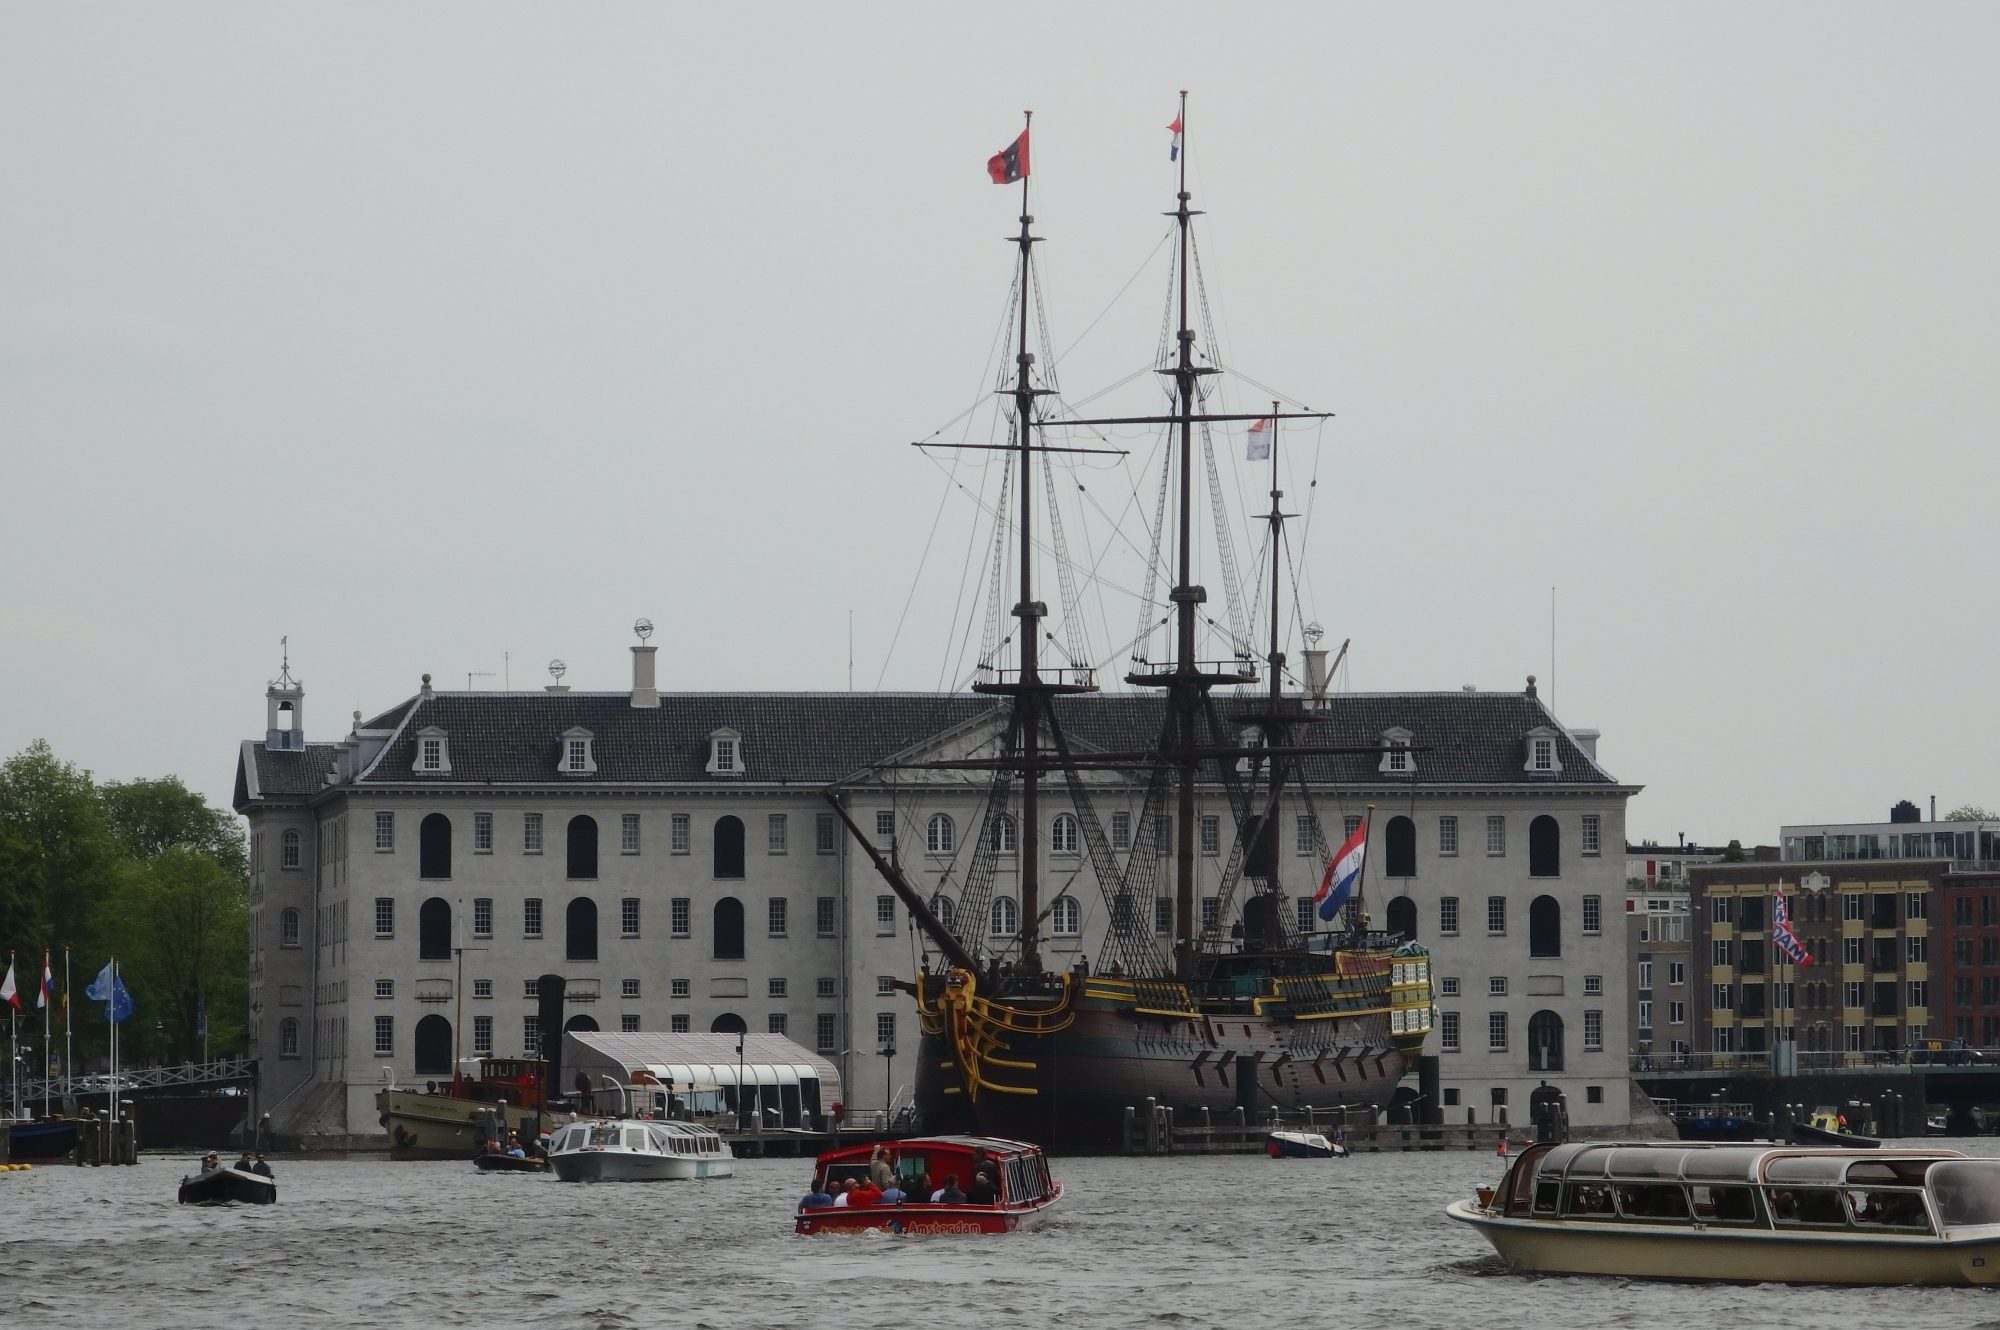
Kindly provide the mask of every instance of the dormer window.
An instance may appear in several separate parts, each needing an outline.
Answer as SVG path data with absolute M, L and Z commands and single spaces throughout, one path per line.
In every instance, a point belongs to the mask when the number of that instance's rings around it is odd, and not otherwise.
M 1410 731 L 1399 726 L 1382 732 L 1380 739 L 1384 752 L 1378 764 L 1378 771 L 1382 773 L 1404 775 L 1411 774 L 1414 770 L 1413 755 L 1410 751 L 1413 735 Z
M 740 733 L 727 728 L 714 731 L 710 734 L 711 751 L 706 770 L 708 774 L 723 776 L 740 776 L 744 774 L 744 757 Z
M 582 775 L 595 774 L 597 767 L 594 758 L 593 744 L 594 736 L 592 732 L 582 727 L 574 727 L 561 735 L 561 755 L 559 763 L 559 773 L 565 775 Z
M 438 727 L 429 725 L 417 733 L 417 750 L 414 771 L 427 774 L 449 773 L 451 769 L 446 732 Z
M 1523 770 L 1537 774 L 1558 774 L 1562 769 L 1556 746 L 1557 732 L 1551 728 L 1544 726 L 1529 731 L 1526 737 L 1526 758 Z

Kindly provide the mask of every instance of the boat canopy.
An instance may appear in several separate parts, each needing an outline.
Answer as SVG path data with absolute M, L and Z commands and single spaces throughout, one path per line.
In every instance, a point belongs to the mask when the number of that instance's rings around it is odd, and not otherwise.
M 1861 1156 L 1852 1151 L 1689 1143 L 1666 1145 L 1569 1143 L 1550 1148 L 1535 1164 L 1535 1177 L 1541 1181 L 1597 1182 L 1614 1180 L 1761 1183 L 1789 1185 L 1917 1185 L 1932 1164 L 1966 1157 L 1954 1150 L 1871 1152 Z

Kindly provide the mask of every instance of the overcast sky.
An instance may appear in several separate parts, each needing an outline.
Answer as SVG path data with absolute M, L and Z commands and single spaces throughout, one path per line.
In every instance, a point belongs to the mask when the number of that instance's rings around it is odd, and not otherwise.
M 576 688 L 625 687 L 631 621 L 654 619 L 664 688 L 845 688 L 851 611 L 858 687 L 933 688 L 959 658 L 954 605 L 979 513 L 910 443 L 976 399 L 1007 290 L 1017 195 L 986 183 L 983 163 L 1035 108 L 1034 185 L 1052 339 L 1063 349 L 1110 310 L 1061 368 L 1072 401 L 1147 364 L 1159 326 L 1174 91 L 1189 87 L 1191 178 L 1225 361 L 1338 418 L 1299 435 L 1295 479 L 1317 459 L 1306 612 L 1353 645 L 1347 683 L 1359 690 L 1550 686 L 1550 587 L 1558 589 L 1554 708 L 1567 725 L 1600 727 L 1605 765 L 1646 790 L 1629 809 L 1632 837 L 1772 840 L 1781 821 L 1879 819 L 1898 798 L 1997 803 L 1991 590 L 2000 265 L 1993 6 L 969 6 L 10 5 L 0 25 L 0 751 L 40 738 L 110 779 L 172 772 L 226 803 L 238 739 L 261 733 L 264 689 L 288 633 L 314 739 L 436 680 L 537 687 L 558 655 Z M 1114 585 L 1094 644 L 1107 658 L 1136 620 Z M 1116 546 L 1080 505 L 1073 546 Z M 1115 517 L 1122 469 L 1088 480 Z

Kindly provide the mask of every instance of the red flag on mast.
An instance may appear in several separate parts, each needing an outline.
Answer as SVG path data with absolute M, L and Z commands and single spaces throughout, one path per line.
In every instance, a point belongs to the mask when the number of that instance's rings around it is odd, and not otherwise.
M 1013 143 L 990 158 L 987 164 L 989 175 L 993 183 L 1003 185 L 1018 181 L 1030 174 L 1029 131 L 1025 128 Z

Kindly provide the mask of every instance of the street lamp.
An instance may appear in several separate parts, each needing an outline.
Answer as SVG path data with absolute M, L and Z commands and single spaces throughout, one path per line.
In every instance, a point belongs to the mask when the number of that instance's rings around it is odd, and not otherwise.
M 893 1059 L 897 1051 L 893 1043 L 885 1043 L 879 1051 L 885 1060 L 885 1093 L 884 1122 L 885 1130 L 891 1126 L 891 1115 L 893 1108 Z

